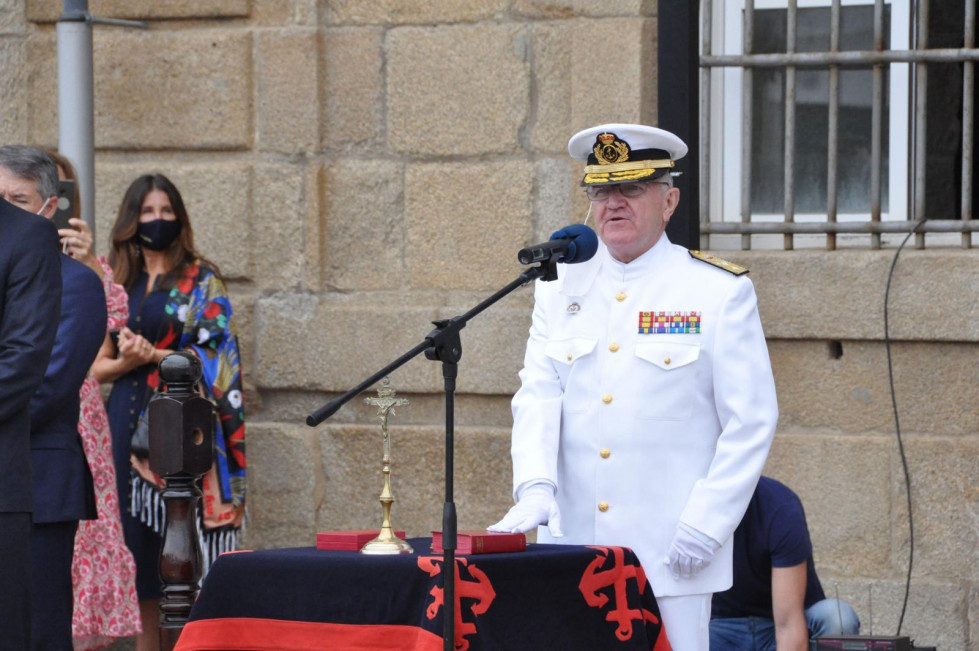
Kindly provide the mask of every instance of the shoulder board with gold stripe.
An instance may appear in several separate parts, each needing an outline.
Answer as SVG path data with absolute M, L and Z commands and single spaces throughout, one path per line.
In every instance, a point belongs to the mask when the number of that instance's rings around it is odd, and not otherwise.
M 689 252 L 692 257 L 722 269 L 736 276 L 747 274 L 749 271 L 746 267 L 733 263 L 708 253 L 697 250 L 690 250 Z

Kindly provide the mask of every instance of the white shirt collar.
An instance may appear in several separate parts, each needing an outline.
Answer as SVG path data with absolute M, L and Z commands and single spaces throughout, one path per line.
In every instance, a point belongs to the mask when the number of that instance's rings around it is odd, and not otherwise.
M 606 247 L 602 245 L 603 265 L 604 272 L 616 280 L 622 282 L 630 282 L 649 273 L 651 269 L 659 264 L 668 256 L 671 249 L 671 243 L 664 232 L 651 248 L 629 263 L 624 263 L 614 259 Z
M 599 240 L 599 247 L 595 256 L 587 262 L 573 265 L 563 265 L 558 266 L 561 285 L 560 293 L 570 296 L 579 296 L 588 292 L 596 277 L 600 273 L 618 282 L 631 282 L 648 274 L 653 267 L 659 264 L 670 255 L 673 246 L 664 232 L 655 245 L 630 263 L 623 263 L 613 258 L 604 243 Z

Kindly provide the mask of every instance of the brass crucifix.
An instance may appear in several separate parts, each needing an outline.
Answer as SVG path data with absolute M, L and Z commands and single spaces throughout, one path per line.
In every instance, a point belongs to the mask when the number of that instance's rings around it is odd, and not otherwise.
M 390 483 L 391 465 L 389 423 L 390 416 L 395 414 L 394 407 L 409 404 L 408 399 L 395 397 L 396 392 L 390 386 L 390 379 L 385 377 L 376 397 L 365 398 L 365 403 L 378 406 L 377 416 L 380 422 L 383 439 L 382 471 L 384 479 L 380 500 L 382 508 L 382 525 L 378 536 L 367 543 L 360 551 L 365 554 L 393 554 L 412 553 L 413 549 L 408 543 L 395 535 L 390 519 L 391 508 L 394 501 Z

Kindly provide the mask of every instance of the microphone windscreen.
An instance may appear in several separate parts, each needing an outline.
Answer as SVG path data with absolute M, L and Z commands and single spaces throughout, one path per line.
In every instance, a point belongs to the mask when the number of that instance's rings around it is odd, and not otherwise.
M 552 240 L 557 236 L 563 238 L 572 238 L 572 244 L 569 248 L 568 255 L 561 261 L 566 264 L 580 263 L 591 259 L 597 251 L 598 245 L 598 239 L 596 233 L 589 227 L 583 224 L 573 224 L 563 228 L 552 235 Z

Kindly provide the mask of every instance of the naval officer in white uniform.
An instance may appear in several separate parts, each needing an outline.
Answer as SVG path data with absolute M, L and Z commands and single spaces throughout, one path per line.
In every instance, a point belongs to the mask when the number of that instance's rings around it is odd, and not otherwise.
M 557 281 L 537 281 L 533 316 L 519 390 L 512 400 L 514 421 L 512 443 L 515 506 L 490 530 L 526 532 L 540 525 L 537 542 L 629 546 L 637 553 L 656 596 L 667 636 L 676 651 L 708 650 L 711 594 L 732 586 L 731 538 L 749 502 L 769 451 L 778 415 L 774 382 L 753 286 L 743 267 L 672 244 L 663 232 L 680 199 L 671 174 L 676 161 L 685 155 L 688 147 L 674 134 L 646 125 L 608 124 L 580 131 L 569 140 L 570 156 L 586 162 L 582 184 L 591 201 L 601 245 L 591 261 L 560 266 Z

